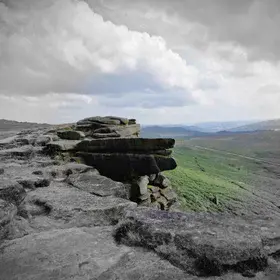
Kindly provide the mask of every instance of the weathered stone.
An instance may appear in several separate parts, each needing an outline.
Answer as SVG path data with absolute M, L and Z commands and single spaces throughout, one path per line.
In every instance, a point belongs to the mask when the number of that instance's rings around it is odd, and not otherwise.
M 112 116 L 107 116 L 104 118 L 110 118 L 108 119 L 116 120 L 120 121 L 121 124 L 126 125 L 129 123 L 129 119 L 120 117 Z
M 14 218 L 17 212 L 17 210 L 16 206 L 12 204 L 7 201 L 0 199 L 0 243 L 5 238 L 6 238 L 8 230 L 9 229 L 8 226 Z M 1 272 L 0 274 L 1 276 Z
M 154 179 L 155 180 L 157 176 L 157 174 L 152 174 L 150 175 L 149 176 L 149 182 L 152 183 L 153 183 Z
M 68 179 L 68 182 L 73 186 L 79 189 L 95 195 L 103 197 L 110 196 L 121 197 L 119 198 L 129 199 L 129 189 L 123 184 L 119 182 L 116 182 L 106 177 L 96 174 L 96 172 L 88 171 L 90 172 L 80 174 L 78 175 L 70 175 Z
M 161 208 L 160 204 L 157 202 L 155 201 L 151 203 L 149 207 L 153 209 L 160 210 Z
M 164 156 L 170 156 L 172 154 L 172 150 L 159 150 L 155 151 L 151 151 L 150 153 L 152 154 Z
M 120 135 L 120 137 L 126 138 L 124 137 L 129 137 L 133 135 L 136 135 L 140 133 L 140 129 L 141 129 L 139 124 L 136 124 L 132 125 L 126 125 L 115 127 L 114 126 L 114 130 Z
M 17 181 L 24 189 L 33 190 L 37 188 L 39 188 L 48 187 L 50 184 L 50 180 L 47 178 L 32 176 L 30 176 L 30 177 L 18 179 Z
M 162 174 L 158 174 L 156 179 L 155 179 L 153 183 L 157 186 L 161 187 L 162 188 L 166 188 L 171 187 L 171 183 L 169 179 L 164 175 Z
M 117 138 L 121 136 L 116 132 L 112 132 L 110 133 L 95 133 L 91 134 L 91 137 L 96 139 L 109 138 Z
M 35 144 L 41 146 L 46 146 L 46 144 L 47 144 L 53 140 L 51 136 L 47 135 L 42 135 L 40 136 L 36 139 Z
M 151 202 L 150 198 L 150 194 L 149 193 L 145 193 L 147 194 L 144 194 L 138 197 L 138 200 L 141 201 L 145 201 L 149 200 L 149 202 Z
M 7 229 L 6 238 L 4 239 L 11 240 L 16 239 L 25 236 L 34 232 L 34 231 L 30 226 L 28 220 L 16 215 L 12 221 L 10 222 L 6 228 Z
M 149 185 L 148 187 L 152 193 L 155 193 L 160 192 L 160 188 L 155 186 Z
M 105 134 L 109 133 L 116 132 L 113 128 L 107 127 L 103 127 L 105 128 L 101 128 L 94 130 L 94 133 Z
M 169 202 L 175 202 L 177 200 L 177 196 L 175 192 L 173 191 L 171 187 L 166 187 L 168 188 L 162 189 L 161 188 L 160 192 L 168 201 Z
M 84 133 L 80 131 L 70 130 L 65 130 L 63 131 L 58 131 L 57 134 L 61 139 L 70 140 L 79 140 L 85 138 L 85 134 Z
M 136 119 L 129 119 L 129 123 L 127 124 L 136 124 Z
M 26 196 L 26 193 L 23 187 L 18 183 L 13 181 L 5 180 L 1 180 L 0 183 L 0 199 L 5 200 L 16 205 L 18 205 L 23 201 Z
M 15 143 L 17 138 L 17 136 L 13 136 L 3 139 L 0 140 L 0 149 L 5 148 L 7 149 L 15 147 Z
M 173 147 L 175 143 L 175 139 L 156 139 L 134 138 L 121 138 L 117 139 L 111 139 L 89 140 L 85 140 L 78 143 L 77 144 L 75 149 L 78 151 L 87 152 L 114 152 L 119 153 L 123 152 L 127 153 L 132 152 L 139 152 L 143 151 L 147 152 L 157 150 L 167 149 Z
M 144 195 L 148 193 L 148 186 L 149 180 L 148 176 L 143 176 L 141 177 L 137 180 L 136 184 L 138 187 L 139 195 Z
M 169 205 L 168 201 L 165 197 L 161 196 L 156 200 L 160 205 L 160 209 L 163 210 L 168 210 L 169 206 Z
M 268 247 L 275 243 L 267 240 L 273 238 L 274 242 L 279 235 L 279 231 L 262 226 L 268 221 L 258 222 L 254 223 L 251 219 L 247 220 L 223 214 L 199 213 L 171 213 L 163 211 L 159 211 L 142 208 L 127 212 L 126 219 L 119 226 L 115 234 L 116 241 L 127 245 L 136 246 L 140 246 L 154 250 L 177 266 L 182 268 L 189 273 L 201 276 L 220 276 L 231 271 L 243 274 L 247 272 L 256 272 L 265 270 L 268 265 Z
M 54 230 L 39 233 L 35 233 L 13 241 L 7 241 L 0 249 L 3 253 L 0 257 L 1 264 L 0 269 L 0 274 L 3 279 L 15 280 L 18 279 L 34 279 L 46 280 L 55 279 L 66 280 L 70 279 L 81 280 L 87 279 L 102 280 L 111 280 L 116 279 L 129 280 L 133 279 L 138 280 L 167 280 L 171 279 L 176 280 L 188 279 L 192 280 L 191 276 L 186 274 L 179 269 L 173 266 L 167 261 L 160 259 L 155 253 L 142 251 L 141 249 L 135 249 L 124 246 L 117 246 L 111 236 L 112 232 L 112 227 L 99 227 L 97 228 L 77 228 Z
M 51 228 L 64 228 L 88 226 L 112 225 L 119 221 L 124 214 L 125 210 L 131 209 L 137 206 L 135 203 L 120 198 L 112 197 L 98 197 L 89 193 L 77 189 L 73 187 L 69 187 L 62 183 L 56 183 L 47 188 L 40 188 L 28 193 L 24 202 L 25 206 L 26 212 L 34 216 L 46 216 L 53 221 L 55 221 L 55 224 L 51 224 Z
M 110 125 L 120 125 L 121 123 L 121 121 L 116 119 L 112 119 L 108 117 L 97 117 L 99 116 L 95 117 L 86 118 L 82 120 L 77 122 L 77 125 L 89 124 L 94 123 L 98 123 Z
M 0 175 L 3 175 L 5 171 L 4 172 L 4 168 L 0 168 Z
M 44 149 L 44 152 L 50 155 L 54 155 L 58 153 L 67 151 L 71 151 L 75 149 L 77 144 L 81 142 L 80 140 L 60 140 L 62 141 L 57 141 L 48 143 Z
M 156 200 L 160 199 L 161 195 L 160 192 L 154 192 L 151 194 L 151 198 L 153 202 L 158 201 Z
M 86 133 L 86 135 L 89 135 L 85 132 L 89 132 L 91 133 L 97 129 L 104 128 L 106 128 L 111 125 L 105 124 L 104 124 L 96 122 L 85 122 L 87 123 L 83 122 L 85 123 L 77 123 L 76 128 L 76 130 L 82 131 Z
M 157 156 L 141 154 L 116 154 L 88 153 L 80 152 L 76 154 L 83 159 L 87 165 L 93 166 L 95 168 L 99 171 L 101 175 L 105 176 L 117 181 L 125 181 L 129 179 L 133 179 L 137 177 L 161 172 L 162 171 L 175 169 L 177 165 L 173 158 L 160 158 L 159 160 Z
M 83 164 L 72 162 L 68 163 L 65 163 L 67 164 L 53 166 L 46 168 L 45 172 L 50 176 L 57 178 L 63 178 L 68 176 L 72 174 L 76 174 L 83 173 L 90 171 L 95 172 L 95 174 L 99 174 L 98 171 L 93 169 L 93 167 Z
M 29 159 L 33 156 L 34 152 L 34 148 L 31 146 L 21 146 L 23 147 L 18 147 L 9 149 L 1 150 L 0 152 L 0 156 L 4 157 L 5 158 L 12 158 L 25 159 Z

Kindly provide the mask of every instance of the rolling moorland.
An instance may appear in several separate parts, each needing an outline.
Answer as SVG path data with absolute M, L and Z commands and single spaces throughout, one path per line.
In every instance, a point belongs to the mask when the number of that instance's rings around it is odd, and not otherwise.
M 199 211 L 230 212 L 237 215 L 258 214 L 268 216 L 272 214 L 279 215 L 280 201 L 279 203 L 280 191 L 280 132 L 276 131 L 263 131 L 253 133 L 226 135 L 219 135 L 179 140 L 176 140 L 176 146 L 173 153 L 178 165 L 177 169 L 165 173 L 171 180 L 174 187 L 178 193 L 183 210 L 188 211 Z

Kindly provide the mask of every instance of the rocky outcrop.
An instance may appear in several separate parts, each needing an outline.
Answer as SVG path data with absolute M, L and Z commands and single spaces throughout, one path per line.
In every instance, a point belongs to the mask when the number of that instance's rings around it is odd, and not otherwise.
M 21 279 L 47 280 L 52 279 L 84 279 L 107 280 L 120 279 L 124 280 L 137 279 L 143 280 L 192 279 L 226 280 L 253 279 L 275 280 L 280 278 L 280 264 L 279 260 L 280 250 L 280 221 L 275 218 L 253 217 L 240 218 L 224 214 L 204 213 L 186 213 L 162 211 L 156 209 L 165 209 L 166 205 L 175 198 L 169 180 L 161 173 L 136 176 L 129 182 L 117 182 L 104 176 L 92 166 L 76 162 L 64 162 L 64 158 L 71 160 L 79 159 L 73 150 L 60 151 L 56 156 L 49 157 L 44 151 L 58 129 L 54 128 L 52 133 L 46 129 L 23 132 L 15 136 L 12 141 L 2 141 L 0 157 L 0 231 L 0 278 L 12 280 Z M 17 154 L 10 149 L 25 150 L 31 148 L 33 152 L 27 156 Z M 43 142 L 44 134 L 49 136 Z M 62 140 L 66 141 L 82 141 L 80 140 Z
M 157 179 L 158 182 L 151 180 L 145 185 L 145 193 L 136 196 L 138 187 L 135 181 L 139 181 L 144 176 L 149 176 L 153 174 L 159 178 L 162 171 L 175 169 L 177 165 L 171 154 L 175 143 L 175 139 L 151 139 L 137 138 L 140 130 L 140 125 L 136 124 L 136 120 L 130 120 L 125 118 L 113 117 L 92 117 L 77 122 L 77 124 L 57 131 L 52 130 L 52 134 L 56 132 L 58 137 L 60 137 L 60 141 L 52 141 L 46 145 L 45 151 L 50 155 L 58 155 L 69 160 L 71 159 L 80 161 L 95 168 L 104 176 L 130 185 L 130 189 L 127 195 L 131 200 L 141 204 L 166 210 L 170 208 L 177 200 L 175 193 L 173 192 L 169 183 L 169 192 L 165 191 L 165 196 L 163 191 L 154 192 L 150 190 L 152 186 L 157 186 L 163 189 L 167 187 Z
M 84 119 L 78 122 L 75 128 L 78 130 L 84 131 L 86 136 L 98 139 L 101 138 L 107 138 L 111 137 L 115 138 L 122 137 L 138 137 L 140 130 L 140 125 L 136 124 L 136 120 L 132 119 L 123 118 L 117 117 L 110 116 L 106 117 L 93 117 Z

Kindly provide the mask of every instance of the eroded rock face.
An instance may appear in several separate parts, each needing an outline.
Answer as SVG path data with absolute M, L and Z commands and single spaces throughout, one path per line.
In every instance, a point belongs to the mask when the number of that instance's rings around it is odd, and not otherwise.
M 24 208 L 26 213 L 34 217 L 44 215 L 57 222 L 59 228 L 70 227 L 94 226 L 109 225 L 115 224 L 122 216 L 125 209 L 134 208 L 138 205 L 134 203 L 120 198 L 112 197 L 99 197 L 73 187 L 65 185 L 64 183 L 53 183 L 53 185 L 48 188 L 37 189 L 31 192 L 29 192 L 25 200 L 25 204 Z
M 251 218 L 241 219 L 237 217 L 203 213 L 173 213 L 150 209 L 171 209 L 170 202 L 174 200 L 174 193 L 167 178 L 158 172 L 135 177 L 128 184 L 115 181 L 103 176 L 94 167 L 82 164 L 78 156 L 72 153 L 79 140 L 73 144 L 72 140 L 61 140 L 66 148 L 60 156 L 50 157 L 43 152 L 50 140 L 54 142 L 58 128 L 25 131 L 7 140 L 0 140 L 0 169 L 5 171 L 0 173 L 0 224 L 0 279 L 82 279 L 98 280 L 117 279 L 149 279 L 153 280 L 166 279 L 197 279 L 223 280 L 258 279 L 272 280 L 280 279 L 279 251 L 280 229 L 280 222 L 276 219 Z M 108 128 L 108 126 L 126 126 L 136 124 L 135 120 L 108 117 L 108 124 L 102 123 L 98 119 L 90 120 L 87 125 Z M 151 157 L 151 163 L 161 170 L 167 161 L 162 162 L 158 154 L 151 150 L 139 151 L 131 155 Z M 133 182 L 136 183 L 138 204 L 150 207 L 140 207 L 135 203 L 130 201 Z M 68 158 L 79 162 L 64 162 L 62 156 L 64 152 L 69 154 Z M 115 171 L 123 172 L 116 160 Z M 69 145 L 72 149 L 70 153 L 65 145 Z M 101 154 L 120 154 L 102 152 Z M 107 129 L 98 132 L 104 134 Z M 163 159 L 170 157 L 164 154 Z M 25 152 L 32 149 L 32 153 Z
M 152 155 L 138 154 L 130 154 L 91 153 L 78 152 L 77 155 L 83 159 L 85 163 L 99 170 L 99 172 L 103 175 L 118 181 L 128 181 L 134 178 L 139 176 L 143 176 L 149 174 L 159 173 L 162 171 L 175 169 L 178 166 L 173 158 L 167 158 L 163 160 L 161 157 L 156 156 Z
M 131 246 L 138 246 L 153 250 L 168 260 L 173 264 L 184 269 L 188 273 L 199 276 L 221 276 L 230 272 L 235 272 L 244 275 L 254 275 L 259 272 L 265 270 L 268 266 L 270 240 L 275 240 L 275 229 L 268 231 L 267 228 L 260 227 L 260 223 L 233 217 L 228 215 L 205 213 L 192 213 L 188 214 L 178 213 L 171 213 L 141 208 L 137 210 L 128 212 L 125 219 L 118 227 L 115 233 L 115 238 L 117 242 Z M 280 236 L 280 231 L 277 236 Z
M 0 199 L 5 200 L 16 205 L 18 205 L 23 201 L 26 196 L 26 193 L 23 187 L 18 183 L 14 181 L 6 180 L 1 180 L 0 183 Z
M 175 141 L 174 139 L 156 139 L 134 138 L 126 138 L 124 139 L 114 139 L 92 140 L 86 140 L 81 142 L 77 144 L 75 150 L 83 152 L 90 152 L 94 153 L 98 152 L 103 153 L 137 153 L 147 153 L 159 150 L 169 149 L 174 147 Z
M 99 227 L 97 228 L 75 228 L 60 230 L 47 231 L 37 234 L 33 234 L 11 242 L 6 242 L 1 251 L 0 259 L 1 263 L 0 270 L 0 274 L 3 279 L 15 280 L 18 279 L 39 279 L 43 280 L 56 279 L 66 280 L 71 279 L 94 279 L 98 280 L 121 279 L 149 279 L 153 280 L 160 279 L 174 279 L 178 280 L 185 279 L 189 279 L 186 274 L 166 261 L 162 260 L 153 253 L 145 252 L 124 246 L 117 246 L 112 238 L 112 227 Z
M 85 138 L 85 137 L 84 133 L 80 131 L 66 130 L 64 131 L 58 131 L 57 133 L 58 137 L 62 138 L 60 139 L 71 140 L 79 140 Z
M 67 158 L 77 160 L 93 167 L 99 171 L 101 175 L 108 177 L 114 180 L 131 184 L 130 198 L 142 205 L 157 207 L 164 210 L 169 210 L 174 203 L 177 197 L 170 192 L 166 195 L 160 192 L 156 195 L 152 195 L 148 190 L 148 184 L 139 192 L 139 196 L 135 197 L 134 181 L 140 180 L 141 177 L 154 174 L 156 180 L 152 180 L 149 184 L 165 188 L 171 185 L 167 178 L 162 178 L 160 172 L 175 169 L 177 165 L 171 154 L 175 143 L 175 139 L 150 139 L 138 138 L 140 130 L 140 126 L 134 119 L 130 120 L 126 118 L 107 116 L 109 117 L 93 117 L 78 121 L 76 125 L 66 127 L 62 130 L 57 131 L 57 134 L 62 140 L 49 142 L 44 149 L 45 153 L 54 157 Z M 55 129 L 50 132 L 55 134 Z M 81 131 L 85 132 L 81 137 Z
M 7 237 L 6 236 L 9 230 L 9 225 L 13 220 L 17 212 L 17 210 L 16 206 L 11 203 L 10 203 L 7 201 L 0 199 L 0 244 L 3 239 Z

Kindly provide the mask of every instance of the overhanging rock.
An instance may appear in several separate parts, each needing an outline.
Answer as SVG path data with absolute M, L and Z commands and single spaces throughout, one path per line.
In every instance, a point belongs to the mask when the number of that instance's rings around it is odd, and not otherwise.
M 80 152 L 76 154 L 83 159 L 87 165 L 93 166 L 95 168 L 103 175 L 118 181 L 126 181 L 140 176 L 152 174 L 157 174 L 162 171 L 175 169 L 177 165 L 174 159 L 169 157 L 164 158 L 164 157 L 153 155 L 138 154 L 104 153 L 90 153 Z

